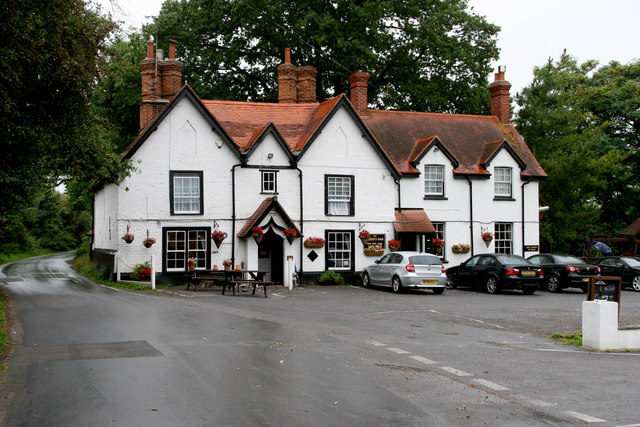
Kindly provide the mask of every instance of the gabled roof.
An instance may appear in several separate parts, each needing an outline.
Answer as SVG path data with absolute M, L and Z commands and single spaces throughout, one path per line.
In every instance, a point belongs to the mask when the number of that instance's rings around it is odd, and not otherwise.
M 482 153 L 480 157 L 479 164 L 484 168 L 490 165 L 492 161 L 501 150 L 505 148 L 518 164 L 521 169 L 526 169 L 526 165 L 511 146 L 504 139 L 496 142 L 486 144 Z
M 449 151 L 435 135 L 431 137 L 417 142 L 416 143 L 408 160 L 409 165 L 407 170 L 411 170 L 411 173 L 419 173 L 420 171 L 416 169 L 416 165 L 426 154 L 430 150 L 435 147 L 439 148 L 449 160 L 454 168 L 459 167 L 459 162 Z
M 416 154 L 417 143 L 435 135 L 447 151 L 460 164 L 453 170 L 456 175 L 489 175 L 480 161 L 490 159 L 495 150 L 487 154 L 487 144 L 505 141 L 515 158 L 521 160 L 525 166 L 521 172 L 522 176 L 533 178 L 543 178 L 547 176 L 513 125 L 503 125 L 493 116 L 485 116 L 431 113 L 392 111 L 368 110 L 367 115 L 363 117 L 363 121 L 375 136 L 398 170 L 404 174 L 416 174 L 416 169 L 409 162 Z
M 262 127 L 255 130 L 252 136 L 249 141 L 248 149 L 246 153 L 247 157 L 250 157 L 255 150 L 269 134 L 273 135 L 275 139 L 291 162 L 294 162 L 294 157 L 288 146 L 286 144 L 283 137 L 273 123 L 274 122 L 269 122 Z
M 275 210 L 283 219 L 286 223 L 287 228 L 294 228 L 300 236 L 301 234 L 299 230 L 278 201 L 276 197 L 271 197 L 264 199 L 257 209 L 246 222 L 242 228 L 237 234 L 237 237 L 242 238 L 250 237 L 252 227 L 259 226 L 261 222 L 268 214 L 271 210 Z

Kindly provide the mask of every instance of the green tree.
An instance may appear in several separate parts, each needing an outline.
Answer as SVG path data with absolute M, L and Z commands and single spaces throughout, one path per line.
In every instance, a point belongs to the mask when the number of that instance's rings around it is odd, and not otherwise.
M 544 66 L 534 68 L 534 81 L 515 97 L 520 107 L 516 120 L 519 130 L 548 174 L 548 179 L 541 184 L 541 204 L 550 206 L 541 223 L 541 238 L 545 247 L 558 251 L 575 251 L 585 239 L 594 236 L 604 237 L 616 234 L 638 214 L 638 189 L 634 179 L 637 169 L 637 132 L 633 131 L 637 118 L 638 108 L 636 63 L 625 67 L 615 63 L 598 69 L 598 62 L 590 61 L 580 64 L 564 51 L 557 62 L 550 59 Z M 635 97 L 632 92 L 636 88 Z
M 166 0 L 155 23 L 144 27 L 145 34 L 159 33 L 160 44 L 165 46 L 169 38 L 179 41 L 179 55 L 184 63 L 184 78 L 205 99 L 234 99 L 260 101 L 277 101 L 276 67 L 282 62 L 284 47 L 291 47 L 296 65 L 312 65 L 318 70 L 317 87 L 318 101 L 324 100 L 348 89 L 347 77 L 353 72 L 362 70 L 370 73 L 370 103 L 375 107 L 463 113 L 487 113 L 489 109 L 489 95 L 486 89 L 491 60 L 497 58 L 496 35 L 499 29 L 468 9 L 467 0 L 393 0 Z

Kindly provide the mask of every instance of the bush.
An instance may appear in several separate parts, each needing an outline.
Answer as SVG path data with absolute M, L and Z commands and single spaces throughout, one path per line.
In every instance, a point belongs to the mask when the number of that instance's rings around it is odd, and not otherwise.
M 151 267 L 149 262 L 146 262 L 142 264 L 136 264 L 132 273 L 131 278 L 136 281 L 150 281 Z
M 328 285 L 326 286 L 333 285 L 337 285 L 341 286 L 345 284 L 344 279 L 342 275 L 332 270 L 328 270 L 323 273 L 318 280 L 318 284 L 323 286 Z

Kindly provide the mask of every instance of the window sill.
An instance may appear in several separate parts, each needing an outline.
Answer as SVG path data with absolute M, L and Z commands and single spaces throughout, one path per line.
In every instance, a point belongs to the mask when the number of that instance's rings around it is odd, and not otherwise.
M 425 195 L 423 198 L 423 200 L 448 200 L 448 198 L 444 196 L 429 195 Z
M 203 215 L 203 212 L 191 213 L 177 213 L 173 212 L 175 213 L 171 213 L 171 216 L 194 216 Z
M 277 192 L 263 192 L 265 191 L 261 192 L 260 194 L 271 195 L 276 195 L 280 194 Z
M 501 197 L 495 196 L 493 200 L 496 201 L 515 201 L 517 200 L 511 197 Z

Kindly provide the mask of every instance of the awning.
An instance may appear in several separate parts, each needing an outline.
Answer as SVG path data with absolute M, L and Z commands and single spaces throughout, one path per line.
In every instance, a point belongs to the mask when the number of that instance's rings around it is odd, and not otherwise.
M 408 232 L 413 233 L 433 233 L 436 231 L 432 223 L 427 216 L 426 212 L 422 209 L 407 209 L 403 208 L 402 210 L 396 209 L 395 212 L 395 217 L 394 226 L 397 232 L 402 233 Z
M 285 221 L 286 227 L 295 229 L 300 237 L 301 235 L 299 230 L 281 205 L 277 200 L 276 197 L 269 197 L 263 201 L 251 217 L 246 222 L 242 228 L 237 234 L 238 238 L 244 238 L 249 237 L 253 226 L 258 226 L 271 210 L 275 210 L 282 218 Z

